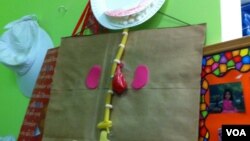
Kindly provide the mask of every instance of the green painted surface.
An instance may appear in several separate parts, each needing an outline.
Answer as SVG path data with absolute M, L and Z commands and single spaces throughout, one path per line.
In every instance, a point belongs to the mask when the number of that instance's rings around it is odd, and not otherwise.
M 40 26 L 46 30 L 52 38 L 55 46 L 59 46 L 61 37 L 70 36 L 72 31 L 86 4 L 86 0 L 74 0 L 72 1 L 66 0 L 16 0 L 4 1 L 2 0 L 0 3 L 1 20 L 0 21 L 0 33 L 4 32 L 3 26 L 8 23 L 25 15 L 32 14 L 37 14 Z M 216 0 L 168 0 L 161 9 L 161 11 L 167 14 L 190 24 L 194 24 L 207 23 L 207 35 L 206 44 L 211 44 L 220 42 L 221 38 L 220 17 L 220 1 Z M 0 136 L 13 135 L 18 136 L 19 132 L 29 99 L 23 96 L 19 90 L 15 82 L 16 80 L 14 73 L 0 64 L 0 132 Z M 186 25 L 163 15 L 159 13 L 147 22 L 140 26 L 134 29 L 139 29 L 163 27 L 169 27 L 182 26 Z M 65 7 L 67 11 L 65 12 L 60 12 L 61 5 Z

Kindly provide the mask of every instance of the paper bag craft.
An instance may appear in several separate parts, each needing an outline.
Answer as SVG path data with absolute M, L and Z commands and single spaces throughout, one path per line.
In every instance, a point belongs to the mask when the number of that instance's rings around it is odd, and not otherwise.
M 154 140 L 175 141 L 194 141 L 198 139 L 200 92 L 200 79 L 202 52 L 205 34 L 205 25 L 195 25 L 185 27 L 158 29 L 135 31 L 130 31 L 128 37 L 125 52 L 121 61 L 122 65 L 122 72 L 127 83 L 127 89 L 124 94 L 120 95 L 113 94 L 111 116 L 112 126 L 108 135 L 109 141 L 150 141 Z M 105 99 L 111 79 L 110 72 L 122 36 L 121 33 L 111 33 L 91 36 L 83 36 L 63 38 L 60 49 L 52 84 L 50 101 L 46 118 L 43 141 L 98 141 L 100 138 L 100 129 L 97 128 L 97 124 L 103 121 L 105 106 Z M 145 70 L 148 78 L 144 78 L 145 84 L 134 84 L 135 75 L 141 70 Z M 90 73 L 96 73 L 100 76 L 93 82 L 94 86 L 90 89 L 85 83 Z M 133 85 L 140 86 L 138 90 Z M 92 69 L 99 68 L 93 71 Z

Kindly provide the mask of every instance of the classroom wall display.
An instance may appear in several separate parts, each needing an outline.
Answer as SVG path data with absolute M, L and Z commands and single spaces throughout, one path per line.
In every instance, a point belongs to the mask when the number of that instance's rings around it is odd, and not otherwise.
M 250 42 L 249 44 L 250 37 L 242 38 L 230 41 L 209 46 L 204 49 L 204 56 L 202 61 L 201 86 L 200 116 L 199 131 L 199 141 L 220 141 L 221 137 L 221 131 L 222 125 L 233 124 L 250 124 L 250 100 L 250 89 L 249 85 L 250 81 Z
M 68 0 L 58 0 L 54 1 L 48 0 L 40 0 L 24 2 L 19 0 L 14 0 L 10 1 L 0 1 L 1 11 L 7 16 L 2 16 L 0 22 L 0 33 L 4 32 L 3 28 L 8 22 L 27 14 L 36 14 L 39 20 L 39 24 L 47 31 L 53 40 L 55 46 L 59 46 L 60 44 L 61 37 L 70 36 L 86 4 L 87 0 L 74 0 L 73 2 Z M 151 20 L 138 27 L 138 29 L 147 29 L 165 27 L 172 27 L 185 25 L 182 23 L 174 20 L 164 15 L 164 13 L 177 18 L 190 24 L 207 23 L 206 44 L 213 44 L 221 41 L 221 28 L 220 5 L 220 1 L 216 0 L 208 0 L 204 1 L 198 0 L 177 0 L 171 1 L 166 1 L 166 2 L 161 9 L 161 13 L 157 13 Z M 1 117 L 0 126 L 1 124 L 0 133 L 3 136 L 11 134 L 17 137 L 19 133 L 27 107 L 29 103 L 29 99 L 23 96 L 15 84 L 15 75 L 2 65 L 0 65 L 0 103 L 7 106 L 0 106 L 1 115 L 6 115 Z M 40 8 L 45 7 L 47 8 Z

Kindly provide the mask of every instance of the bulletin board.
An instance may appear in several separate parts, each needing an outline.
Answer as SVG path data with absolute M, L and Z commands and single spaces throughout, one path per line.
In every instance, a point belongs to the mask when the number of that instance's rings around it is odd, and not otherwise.
M 222 125 L 246 124 L 250 124 L 250 86 L 249 88 L 250 80 L 250 37 L 246 37 L 234 40 L 209 46 L 204 49 L 204 56 L 202 62 L 201 84 L 201 88 L 200 117 L 199 130 L 200 128 L 199 141 L 220 141 L 221 137 L 221 131 Z
M 0 33 L 2 33 L 6 30 L 3 27 L 8 23 L 21 17 L 29 14 L 33 14 L 37 15 L 39 24 L 51 37 L 55 46 L 59 46 L 61 37 L 70 36 L 86 4 L 87 0 L 73 0 L 75 1 L 63 0 L 54 1 L 48 0 L 37 0 L 33 1 L 27 0 L 22 1 L 18 0 L 14 0 L 10 1 L 0 1 L 1 13 L 3 13 L 0 22 Z M 206 44 L 213 44 L 221 41 L 221 24 L 220 5 L 220 1 L 216 0 L 208 0 L 204 1 L 198 0 L 173 0 L 175 1 L 166 0 L 166 2 L 160 11 L 174 17 L 191 24 L 207 23 L 207 32 Z M 0 136 L 14 135 L 14 136 L 18 137 L 26 112 L 30 99 L 24 97 L 17 86 L 15 74 L 1 64 L 0 67 L 0 103 L 5 106 L 0 107 L 1 114 L 2 115 L 0 122 Z M 136 28 L 137 30 L 142 29 L 182 26 L 183 24 L 165 16 L 158 12 L 153 18 Z

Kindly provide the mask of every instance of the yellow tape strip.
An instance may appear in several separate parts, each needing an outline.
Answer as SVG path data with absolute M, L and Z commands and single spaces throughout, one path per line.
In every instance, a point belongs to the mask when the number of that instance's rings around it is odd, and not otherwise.
M 102 134 L 100 136 L 100 141 L 108 141 L 107 134 L 108 132 L 109 134 L 109 128 L 112 127 L 112 121 L 110 121 L 110 115 L 111 109 L 109 108 L 105 108 L 104 119 L 105 120 L 97 125 L 97 126 L 99 129 L 103 129 L 107 131 L 102 131 Z M 119 44 L 119 48 L 115 58 L 115 60 L 121 60 L 122 55 L 124 51 L 127 42 L 128 34 L 128 29 L 124 29 L 123 31 L 123 35 L 121 43 Z M 112 83 L 111 81 L 109 88 L 109 90 L 106 96 L 105 105 L 107 104 L 111 104 L 112 98 L 112 94 L 110 90 L 112 90 Z M 111 72 L 111 76 L 114 76 L 117 66 L 117 64 L 115 61 L 112 66 Z M 120 47 L 121 46 L 123 47 Z

